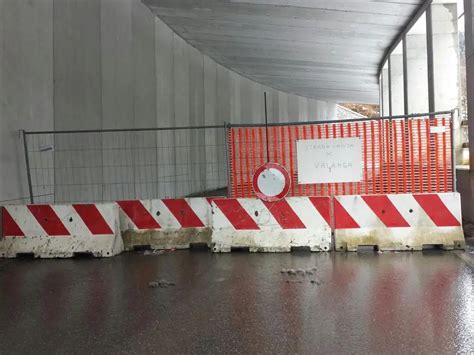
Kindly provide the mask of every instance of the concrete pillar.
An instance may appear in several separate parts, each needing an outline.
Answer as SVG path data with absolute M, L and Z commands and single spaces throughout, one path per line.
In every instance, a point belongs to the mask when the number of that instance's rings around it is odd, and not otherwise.
M 461 199 L 463 219 L 471 223 L 474 223 L 474 125 L 471 121 L 468 126 L 469 142 L 470 166 L 468 170 L 462 169 L 457 170 L 458 191 L 461 193 Z M 474 13 L 473 4 L 473 0 L 464 0 L 465 37 L 466 70 L 467 92 L 467 106 L 468 113 L 474 112 L 474 41 L 473 27 L 474 23 L 473 18 Z
M 457 9 L 457 4 L 439 0 L 432 3 L 431 7 L 433 54 L 433 69 L 434 91 L 434 110 L 439 111 L 450 110 L 459 106 L 459 75 L 458 70 L 459 66 L 458 53 Z
M 460 107 L 459 82 L 459 60 L 457 10 L 457 3 L 439 0 L 435 0 L 431 6 L 432 33 L 433 51 L 433 89 L 434 109 L 437 111 L 449 110 Z M 462 163 L 462 138 L 459 117 L 456 115 L 453 125 L 454 129 L 455 159 L 456 165 Z
M 387 61 L 384 66 L 382 70 L 382 105 L 383 109 L 382 116 L 390 116 L 390 88 L 389 83 L 390 85 L 389 76 L 389 66 Z
M 406 35 L 406 48 L 407 66 L 406 70 L 407 76 L 406 80 L 407 84 L 407 103 L 408 113 L 423 113 L 429 111 L 428 98 L 428 75 L 427 52 L 426 23 L 426 16 L 424 13 Z
M 389 75 L 390 88 L 391 92 L 390 98 L 391 102 L 391 115 L 404 115 L 404 76 L 403 53 L 403 46 L 401 41 L 390 56 Z
M 473 32 L 474 20 L 473 18 L 474 14 L 474 0 L 464 0 L 465 22 L 465 40 L 466 62 L 467 97 L 468 113 L 474 113 L 474 30 Z M 470 169 L 474 171 L 474 125 L 470 121 L 468 128 L 469 142 Z

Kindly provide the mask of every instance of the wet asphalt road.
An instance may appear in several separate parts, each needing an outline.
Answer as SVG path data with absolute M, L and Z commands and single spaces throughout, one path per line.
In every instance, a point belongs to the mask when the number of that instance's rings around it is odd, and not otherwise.
M 0 354 L 19 353 L 319 353 L 341 354 L 346 353 L 468 353 L 474 349 L 474 269 L 452 252 L 363 254 L 351 253 L 324 253 L 260 254 L 238 253 L 216 255 L 209 252 L 178 251 L 157 255 L 124 254 L 110 259 L 36 260 L 0 260 Z M 319 269 L 314 276 L 289 276 L 279 273 L 282 268 L 310 268 L 315 266 Z M 149 281 L 162 278 L 177 284 L 166 288 L 149 288 Z M 318 280 L 319 284 L 312 284 L 309 280 Z

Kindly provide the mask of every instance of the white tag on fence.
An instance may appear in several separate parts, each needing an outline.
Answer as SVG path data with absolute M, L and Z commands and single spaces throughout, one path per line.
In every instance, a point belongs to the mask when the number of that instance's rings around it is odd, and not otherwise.
M 432 134 L 436 134 L 445 133 L 446 131 L 446 127 L 444 126 L 431 126 L 430 129 L 430 133 Z

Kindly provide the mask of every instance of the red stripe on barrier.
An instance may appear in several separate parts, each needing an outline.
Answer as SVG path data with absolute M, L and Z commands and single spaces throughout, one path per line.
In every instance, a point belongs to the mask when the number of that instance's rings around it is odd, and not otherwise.
M 367 204 L 370 208 L 384 224 L 387 227 L 410 227 L 410 226 L 386 195 L 382 195 L 378 196 L 362 196 L 362 198 Z
M 144 206 L 141 201 L 137 200 L 129 200 L 125 201 L 119 201 L 117 202 L 127 216 L 131 219 L 138 229 L 160 229 L 161 227 L 157 221 L 153 217 L 150 213 Z
M 23 237 L 25 236 L 22 230 L 21 229 L 12 217 L 5 207 L 2 207 L 2 220 L 3 226 L 2 235 L 3 237 L 7 237 L 18 236 Z
M 334 199 L 334 208 L 335 224 L 335 228 L 338 229 L 351 229 L 360 228 L 360 227 L 357 223 L 337 200 L 338 199 Z
M 97 235 L 114 234 L 112 230 L 103 217 L 100 212 L 94 204 L 73 204 L 73 207 L 79 215 L 87 227 L 93 235 Z
M 218 208 L 219 208 L 236 230 L 258 230 L 260 229 L 253 219 L 249 215 L 241 205 L 237 199 L 223 199 L 219 200 L 214 200 L 214 202 Z
M 443 227 L 456 227 L 461 225 L 459 221 L 455 217 L 449 210 L 437 194 L 424 194 L 420 195 L 415 194 L 413 196 L 415 199 L 435 224 L 436 226 Z
M 50 205 L 28 205 L 27 207 L 38 222 L 45 231 L 47 235 L 52 236 L 69 236 L 70 234 L 56 213 Z
M 162 199 L 163 202 L 173 215 L 176 218 L 183 228 L 189 228 L 204 227 L 204 224 L 191 208 L 187 202 L 183 199 Z
M 276 220 L 280 225 L 284 229 L 305 229 L 306 227 L 291 207 L 286 200 L 281 200 L 274 202 L 270 202 L 262 201 Z
M 330 198 L 328 197 L 309 197 L 310 200 L 319 213 L 324 219 L 328 225 L 331 225 L 330 208 Z

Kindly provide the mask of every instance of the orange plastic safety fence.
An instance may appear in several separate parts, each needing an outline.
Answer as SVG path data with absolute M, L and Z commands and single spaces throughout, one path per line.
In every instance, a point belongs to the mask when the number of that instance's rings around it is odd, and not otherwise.
M 453 191 L 451 117 L 446 115 L 434 118 L 387 119 L 350 122 L 274 126 L 268 127 L 269 161 L 279 163 L 287 169 L 291 178 L 290 196 L 324 196 L 358 194 L 383 194 L 435 192 L 446 192 Z M 361 181 L 350 183 L 298 184 L 298 177 L 296 151 L 296 141 L 304 139 L 343 138 L 360 137 L 362 144 L 362 166 L 363 172 Z M 255 197 L 252 186 L 252 178 L 256 169 L 266 161 L 267 130 L 263 127 L 230 127 L 228 131 L 228 140 L 230 179 L 230 196 L 235 197 Z M 432 130 L 431 126 L 442 126 L 446 128 Z

